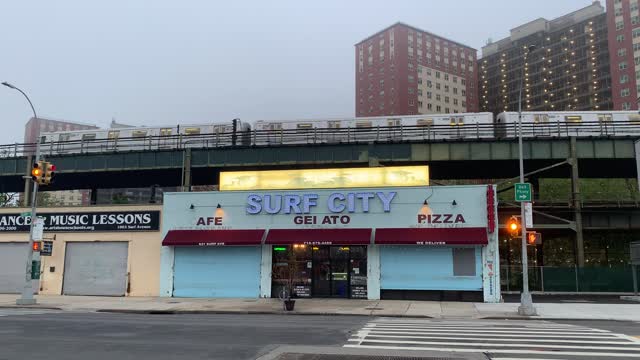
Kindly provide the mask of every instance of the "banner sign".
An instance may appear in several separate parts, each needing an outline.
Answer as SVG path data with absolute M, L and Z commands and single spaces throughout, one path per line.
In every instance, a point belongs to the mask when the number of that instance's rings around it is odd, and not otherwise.
M 62 213 L 39 213 L 36 215 L 44 220 L 44 232 L 68 232 L 101 231 L 109 232 L 118 231 L 155 231 L 159 230 L 160 216 L 160 211 L 119 211 L 117 212 L 84 212 Z M 29 232 L 31 223 L 31 216 L 23 216 L 20 214 L 0 214 L 0 232 Z

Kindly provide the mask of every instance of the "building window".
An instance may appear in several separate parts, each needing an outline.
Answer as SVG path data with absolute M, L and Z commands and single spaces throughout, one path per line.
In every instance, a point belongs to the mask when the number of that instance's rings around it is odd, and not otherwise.
M 447 96 L 445 96 L 445 103 L 449 103 L 450 102 L 450 98 Z
M 616 22 L 616 30 L 618 31 L 623 29 L 624 25 L 623 21 L 618 21 L 620 22 Z
M 633 51 L 637 51 L 640 50 L 640 43 L 634 43 L 633 46 Z
M 436 107 L 436 112 L 441 112 L 441 107 L 442 106 L 438 105 Z
M 445 109 L 445 113 L 448 113 L 446 114 L 450 113 L 450 109 L 448 107 L 446 108 Z
M 415 104 L 414 100 L 413 99 L 409 99 L 408 101 L 408 105 L 410 106 L 414 106 Z
M 458 105 L 458 99 L 456 98 L 453 99 L 453 104 L 456 105 Z
M 453 94 L 456 95 L 458 94 L 458 89 L 454 87 L 453 90 Z
M 616 8 L 614 12 L 615 16 L 621 16 L 622 14 L 622 8 Z
M 627 63 L 625 60 L 624 62 L 620 62 L 619 65 L 619 69 L 622 70 L 626 69 L 627 67 Z
M 464 96 L 466 96 L 466 92 L 463 88 L 461 91 L 461 95 Z
M 430 99 L 432 98 L 432 92 L 427 92 L 427 98 Z
M 464 85 L 462 86 L 466 85 L 466 81 L 463 77 L 463 79 L 461 79 L 461 85 Z
M 462 107 L 466 108 L 466 102 L 463 100 L 461 104 L 462 106 Z
M 632 16 L 631 19 L 631 24 L 634 25 L 638 24 L 640 21 L 640 17 L 638 16 Z
M 630 90 L 629 88 L 625 88 L 621 90 L 621 97 L 626 97 L 630 95 Z
M 409 75 L 408 77 L 408 81 L 411 83 L 414 82 L 414 77 L 413 75 Z
M 441 73 L 438 71 L 436 71 L 435 74 L 436 78 L 439 79 L 441 78 Z
M 430 103 L 427 104 L 427 109 L 430 110 L 432 110 L 432 104 Z
M 624 41 L 624 35 L 621 34 L 616 36 L 616 41 L 620 43 Z
M 423 107 L 423 105 L 422 101 L 418 101 L 418 107 L 421 108 Z
M 432 88 L 432 84 L 431 80 L 427 80 L 427 86 L 428 88 Z
M 626 54 L 626 48 L 621 48 L 623 49 L 618 49 L 617 53 L 619 57 L 620 56 L 625 56 Z
M 444 76 L 444 80 L 447 81 L 449 80 L 449 75 L 445 73 Z
M 458 80 L 457 76 L 453 76 L 453 83 L 457 83 L 458 81 Z M 454 65 L 455 67 L 455 62 Z
M 408 93 L 410 94 L 414 94 L 414 88 L 410 88 L 412 87 L 408 88 Z
M 417 90 L 417 95 L 420 96 L 424 95 L 423 94 L 422 90 L 420 89 Z
M 441 95 L 440 94 L 436 94 L 436 101 L 441 101 Z
M 624 74 L 620 76 L 620 83 L 623 84 L 628 82 L 629 80 L 629 76 L 625 74 Z
M 639 9 L 638 4 L 636 1 L 635 3 L 631 3 L 630 7 L 630 11 L 637 11 Z
M 452 252 L 453 262 L 453 276 L 476 276 L 476 248 L 454 248 Z
M 436 89 L 439 90 L 441 89 L 440 83 L 436 83 Z
M 629 102 L 625 102 L 623 103 L 622 104 L 622 110 L 630 110 L 631 108 L 631 104 Z
M 420 77 L 418 77 L 418 84 L 422 84 L 422 78 Z
M 445 92 L 449 92 L 449 85 L 445 85 L 444 88 Z

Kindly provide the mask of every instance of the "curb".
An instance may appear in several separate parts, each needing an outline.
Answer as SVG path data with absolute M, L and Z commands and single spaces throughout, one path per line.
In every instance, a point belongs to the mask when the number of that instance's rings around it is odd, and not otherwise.
M 374 317 L 386 317 L 409 318 L 434 319 L 434 317 L 425 315 L 397 315 L 375 314 L 358 314 L 346 313 L 324 312 L 310 312 L 288 311 L 258 311 L 248 310 L 244 311 L 226 310 L 144 310 L 122 309 L 99 309 L 94 312 L 103 313 L 139 314 L 159 315 L 202 314 L 228 314 L 251 315 L 298 315 L 321 316 L 351 316 Z
M 479 317 L 475 319 L 482 320 L 515 320 L 548 321 L 605 321 L 628 322 L 636 322 L 638 321 L 630 320 L 615 319 L 605 318 L 560 318 L 538 317 L 516 316 L 510 316 L 495 316 Z
M 0 309 L 33 309 L 54 310 L 63 310 L 63 309 L 59 307 L 47 306 L 36 305 L 38 304 L 34 305 L 0 305 Z

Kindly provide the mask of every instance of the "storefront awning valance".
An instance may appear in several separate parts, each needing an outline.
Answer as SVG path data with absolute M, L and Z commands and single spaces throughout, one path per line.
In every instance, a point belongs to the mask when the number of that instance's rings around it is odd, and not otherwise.
M 237 245 L 260 245 L 264 234 L 265 230 L 257 230 L 251 229 L 249 230 L 170 230 L 163 240 L 162 245 L 167 246 L 214 246 Z
M 380 228 L 376 229 L 374 244 L 389 245 L 484 245 L 488 244 L 487 232 L 485 228 L 477 227 L 470 227 L 466 228 Z
M 280 245 L 295 244 L 320 245 L 366 245 L 370 244 L 371 234 L 371 229 L 348 228 L 340 229 L 332 228 L 330 229 L 275 229 L 269 230 L 266 240 L 266 244 L 276 244 Z

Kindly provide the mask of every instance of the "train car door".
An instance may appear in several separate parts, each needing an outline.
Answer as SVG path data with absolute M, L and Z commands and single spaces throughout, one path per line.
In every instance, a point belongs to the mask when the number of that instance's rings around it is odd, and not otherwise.
M 401 140 L 403 136 L 403 133 L 402 122 L 400 118 L 391 118 L 387 119 L 386 124 L 388 132 L 388 138 L 391 140 Z
M 113 150 L 113 151 L 117 150 L 118 144 L 118 139 L 120 135 L 120 131 L 118 130 L 110 130 L 109 132 L 108 130 L 107 141 L 107 149 L 109 150 Z
M 158 147 L 162 149 L 172 148 L 173 147 L 172 140 L 172 128 L 161 128 L 159 134 L 158 143 Z
M 613 135 L 615 134 L 615 130 L 613 124 L 613 116 L 610 114 L 599 114 L 597 115 L 600 131 L 600 135 Z
M 71 135 L 68 133 L 60 133 L 58 136 L 58 140 L 56 144 L 56 151 L 59 153 L 64 153 L 65 151 L 69 146 L 68 141 L 69 143 Z
M 551 125 L 549 122 L 549 114 L 534 114 L 533 117 L 532 131 L 534 136 L 551 136 Z M 526 132 L 523 133 L 526 134 Z

